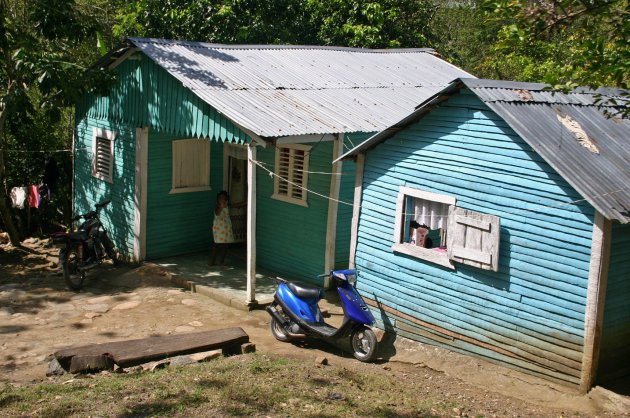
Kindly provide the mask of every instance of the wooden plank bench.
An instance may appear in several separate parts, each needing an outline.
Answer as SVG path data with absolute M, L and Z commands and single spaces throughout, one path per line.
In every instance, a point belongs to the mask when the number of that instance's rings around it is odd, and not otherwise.
M 123 368 L 130 367 L 175 356 L 219 349 L 230 352 L 234 351 L 236 347 L 249 342 L 249 336 L 239 327 L 224 329 L 182 334 L 150 337 L 139 339 L 71 347 L 54 352 L 54 356 L 63 368 L 73 373 L 98 369 L 98 363 L 113 363 Z M 84 370 L 76 370 L 80 363 L 85 363 Z M 70 366 L 75 363 L 74 367 Z

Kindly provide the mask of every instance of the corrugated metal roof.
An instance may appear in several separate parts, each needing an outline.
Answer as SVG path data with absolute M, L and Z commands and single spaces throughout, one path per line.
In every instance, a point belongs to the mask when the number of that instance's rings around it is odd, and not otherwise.
M 239 125 L 262 137 L 349 132 L 374 132 L 385 128 L 413 110 L 418 101 L 431 96 L 459 77 L 471 77 L 467 73 L 436 57 L 431 49 L 407 49 L 375 50 L 334 47 L 224 45 L 154 39 L 130 38 L 130 42 L 202 99 Z
M 472 79 L 462 79 L 455 82 L 418 106 L 416 110 L 398 122 L 370 138 L 344 155 L 341 159 L 350 157 L 373 147 L 423 117 L 436 104 L 465 87 L 473 92 L 495 112 L 583 196 L 591 204 L 607 218 L 625 223 L 630 222 L 630 120 L 617 117 L 608 117 L 605 112 L 615 112 L 611 98 L 616 100 L 617 106 L 628 106 L 628 99 L 621 96 L 621 91 L 614 89 L 591 90 L 579 89 L 569 93 L 551 92 L 546 85 L 541 84 Z

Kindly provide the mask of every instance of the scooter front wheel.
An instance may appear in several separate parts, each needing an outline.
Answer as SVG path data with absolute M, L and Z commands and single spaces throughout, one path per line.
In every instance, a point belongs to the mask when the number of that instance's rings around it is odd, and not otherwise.
M 354 330 L 351 336 L 351 343 L 354 357 L 360 361 L 365 362 L 371 361 L 375 358 L 377 345 L 377 339 L 375 333 L 368 327 L 363 326 Z
M 271 321 L 270 327 L 273 335 L 277 340 L 284 342 L 286 342 L 290 340 L 290 338 L 282 325 L 273 317 L 272 316 Z

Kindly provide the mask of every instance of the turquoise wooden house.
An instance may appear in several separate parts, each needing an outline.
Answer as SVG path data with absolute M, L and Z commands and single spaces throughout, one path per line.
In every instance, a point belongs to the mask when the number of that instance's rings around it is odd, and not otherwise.
M 371 50 L 344 48 L 284 46 L 218 45 L 192 42 L 131 38 L 124 47 L 110 53 L 100 64 L 117 72 L 118 79 L 107 95 L 88 95 L 77 105 L 74 148 L 75 158 L 74 207 L 77 212 L 86 211 L 101 199 L 113 199 L 105 214 L 113 239 L 124 257 L 138 261 L 208 250 L 212 242 L 211 224 L 218 191 L 227 190 L 235 207 L 231 212 L 235 238 L 242 243 L 248 262 L 248 302 L 254 302 L 256 265 L 290 277 L 310 278 L 336 266 L 347 266 L 352 208 L 337 201 L 352 201 L 355 171 L 352 162 L 332 164 L 332 160 L 373 133 L 382 130 L 413 110 L 418 97 L 428 98 L 465 73 L 437 57 L 431 49 Z
M 624 102 L 618 91 L 575 91 L 567 94 L 547 91 L 545 85 L 461 78 L 417 107 L 410 115 L 346 153 L 342 158 L 356 160 L 357 174 L 351 257 L 359 272 L 358 288 L 372 306 L 382 327 L 401 336 L 476 356 L 535 375 L 588 390 L 595 383 L 630 373 L 630 132 L 630 121 L 613 115 Z M 427 230 L 432 246 L 425 238 Z

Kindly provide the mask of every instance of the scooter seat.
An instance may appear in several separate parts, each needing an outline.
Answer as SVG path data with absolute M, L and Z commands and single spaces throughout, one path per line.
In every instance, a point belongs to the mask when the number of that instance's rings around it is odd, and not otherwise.
M 318 299 L 323 297 L 323 289 L 315 286 L 299 282 L 288 282 L 287 285 L 291 291 L 299 298 L 306 299 Z

